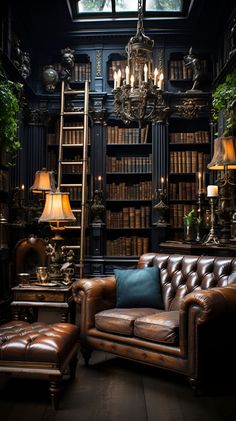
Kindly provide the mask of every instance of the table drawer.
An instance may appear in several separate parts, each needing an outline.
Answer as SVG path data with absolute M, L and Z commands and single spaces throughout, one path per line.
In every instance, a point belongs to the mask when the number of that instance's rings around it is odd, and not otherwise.
M 63 292 L 49 291 L 15 291 L 14 296 L 14 300 L 17 301 L 24 301 L 43 302 L 64 302 L 66 299 L 65 295 Z

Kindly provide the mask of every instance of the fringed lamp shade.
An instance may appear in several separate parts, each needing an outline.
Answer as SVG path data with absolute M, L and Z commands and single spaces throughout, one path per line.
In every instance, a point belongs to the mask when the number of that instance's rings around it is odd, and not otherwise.
M 43 212 L 40 218 L 39 217 L 39 222 L 51 222 L 49 223 L 56 222 L 71 222 L 76 220 L 76 219 L 72 212 L 69 200 L 69 193 L 56 191 L 57 192 L 50 192 L 46 194 L 46 198 L 45 205 Z
M 52 171 L 47 171 L 47 170 L 43 168 L 42 170 L 36 172 L 34 182 L 31 188 L 29 189 L 34 193 L 41 193 L 49 191 L 54 191 L 56 190 L 55 186 L 55 182 L 54 175 Z
M 223 138 L 224 137 L 215 139 L 214 144 L 214 152 L 213 157 L 211 161 L 208 165 L 209 170 L 216 170 L 220 171 L 226 169 L 236 169 L 236 138 L 232 137 L 227 137 Z

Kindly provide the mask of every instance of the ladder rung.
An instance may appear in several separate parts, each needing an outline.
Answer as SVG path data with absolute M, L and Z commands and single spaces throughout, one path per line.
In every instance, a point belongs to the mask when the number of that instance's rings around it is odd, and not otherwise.
M 66 246 L 66 245 L 61 247 L 64 249 L 80 249 L 80 245 L 70 245 Z
M 65 147 L 77 147 L 81 146 L 80 147 L 84 145 L 82 143 L 72 144 L 66 144 L 68 143 L 64 144 L 63 142 L 62 146 Z
M 73 111 L 69 112 L 63 112 L 62 114 L 66 116 L 79 115 L 84 115 L 84 112 L 82 111 L 76 111 L 72 112 Z
M 64 165 L 71 165 L 75 164 L 78 165 L 82 165 L 83 163 L 83 161 L 62 161 L 61 164 Z
M 63 126 L 63 130 L 83 130 L 84 128 L 84 126 Z
M 86 92 L 83 90 L 71 90 L 67 91 L 64 91 L 64 94 L 67 95 L 76 95 L 83 94 Z
M 76 183 L 72 184 L 67 183 L 63 183 L 59 185 L 62 187 L 82 187 L 82 184 L 80 183 L 74 184 Z
M 75 213 L 80 213 L 83 211 L 80 209 L 72 209 L 72 212 Z

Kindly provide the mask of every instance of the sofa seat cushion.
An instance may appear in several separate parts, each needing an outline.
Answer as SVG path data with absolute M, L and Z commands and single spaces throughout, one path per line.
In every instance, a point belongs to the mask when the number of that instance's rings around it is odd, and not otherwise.
M 150 314 L 136 319 L 134 323 L 134 336 L 153 341 L 171 344 L 177 344 L 179 339 L 179 311 L 162 311 L 164 312 Z
M 150 308 L 129 308 L 131 309 L 123 308 L 112 308 L 114 309 L 105 310 L 100 312 L 95 315 L 95 327 L 99 330 L 112 333 L 129 336 L 133 336 L 134 322 L 137 318 L 141 318 L 145 316 L 151 316 L 152 314 L 156 314 L 163 310 L 159 310 Z

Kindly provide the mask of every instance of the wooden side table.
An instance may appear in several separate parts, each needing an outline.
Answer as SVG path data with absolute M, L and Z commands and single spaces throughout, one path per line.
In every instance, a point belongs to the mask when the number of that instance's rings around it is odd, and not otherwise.
M 51 312 L 59 313 L 59 322 L 68 322 L 75 323 L 75 303 L 72 294 L 72 285 L 60 287 L 37 286 L 31 285 L 24 286 L 16 286 L 12 288 L 13 300 L 11 303 L 12 320 L 21 320 L 22 309 L 33 309 L 33 321 L 38 321 L 38 314 L 39 310 L 45 310 L 45 315 L 47 310 Z
M 160 253 L 178 254 L 187 255 L 198 255 L 221 256 L 225 256 L 232 257 L 236 256 L 236 248 L 234 245 L 220 246 L 209 246 L 202 244 L 191 244 L 180 242 L 175 242 L 168 241 L 160 243 L 159 248 Z

